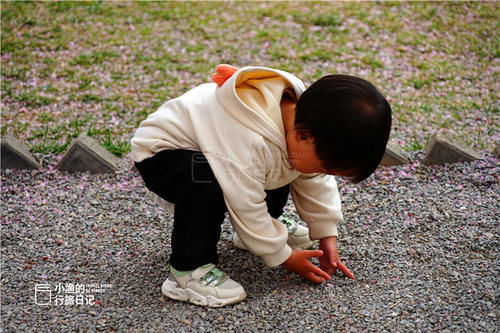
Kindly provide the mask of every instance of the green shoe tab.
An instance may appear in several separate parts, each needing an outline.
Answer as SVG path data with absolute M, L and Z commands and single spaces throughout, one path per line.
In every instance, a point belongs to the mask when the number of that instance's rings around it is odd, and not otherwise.
M 228 279 L 227 275 L 219 270 L 215 267 L 214 267 L 200 279 L 205 285 L 208 285 L 212 283 L 216 286 L 220 285 L 221 284 L 226 280 Z
M 278 222 L 279 221 L 287 227 L 289 233 L 292 234 L 296 231 L 297 227 L 297 226 L 296 222 L 289 218 L 284 216 L 282 216 L 278 218 Z

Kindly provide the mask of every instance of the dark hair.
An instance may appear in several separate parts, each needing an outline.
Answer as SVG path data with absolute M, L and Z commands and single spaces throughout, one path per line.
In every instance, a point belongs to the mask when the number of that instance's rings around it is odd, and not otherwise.
M 389 137 L 391 125 L 391 108 L 389 104 L 379 91 L 369 82 L 363 79 L 352 76 L 338 74 L 325 76 L 311 85 L 301 96 L 296 105 L 296 113 L 295 124 L 296 130 L 307 131 L 314 139 L 315 151 L 324 168 L 337 171 L 353 169 L 351 180 L 356 183 L 368 178 L 378 166 L 383 156 Z

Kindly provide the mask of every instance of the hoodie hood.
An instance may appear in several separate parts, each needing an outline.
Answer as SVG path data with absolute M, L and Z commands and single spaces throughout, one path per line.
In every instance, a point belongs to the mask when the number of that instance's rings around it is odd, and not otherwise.
M 279 70 L 263 67 L 244 67 L 234 73 L 222 86 L 217 88 L 216 93 L 217 100 L 232 117 L 245 126 L 261 135 L 266 139 L 279 146 L 282 150 L 286 152 L 286 143 L 284 135 L 284 129 L 281 116 L 280 102 L 283 94 L 286 89 L 293 90 L 297 100 L 305 89 L 303 82 L 292 74 Z

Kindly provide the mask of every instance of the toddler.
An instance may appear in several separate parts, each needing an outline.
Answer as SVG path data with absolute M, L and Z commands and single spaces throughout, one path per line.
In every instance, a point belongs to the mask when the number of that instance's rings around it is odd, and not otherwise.
M 167 102 L 140 124 L 132 140 L 132 157 L 148 189 L 174 205 L 174 225 L 171 239 L 172 251 L 169 262 L 169 275 L 162 286 L 162 293 L 170 298 L 205 306 L 216 307 L 237 303 L 247 297 L 244 288 L 218 269 L 217 245 L 226 211 L 235 232 L 234 241 L 235 245 L 261 257 L 265 264 L 272 267 L 281 265 L 315 283 L 326 281 L 338 269 L 351 278 L 355 278 L 340 259 L 337 250 L 337 223 L 342 221 L 341 204 L 334 175 L 346 177 L 357 183 L 366 178 L 376 169 L 384 153 L 391 127 L 391 108 L 387 101 L 371 83 L 356 77 L 345 75 L 327 75 L 305 89 L 302 81 L 290 73 L 265 67 L 246 67 L 239 69 L 226 65 L 219 65 L 213 77 L 214 82 L 200 85 L 180 96 Z M 307 223 L 307 229 L 281 216 L 290 192 L 300 218 Z M 308 259 L 314 257 L 319 257 L 319 268 Z M 306 250 L 319 241 L 319 250 Z

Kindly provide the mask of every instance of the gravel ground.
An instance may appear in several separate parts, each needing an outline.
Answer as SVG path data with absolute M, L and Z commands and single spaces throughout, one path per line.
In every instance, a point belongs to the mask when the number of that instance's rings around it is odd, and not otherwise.
M 352 281 L 337 273 L 327 284 L 315 285 L 281 268 L 267 268 L 259 258 L 234 247 L 231 242 L 232 230 L 226 221 L 220 243 L 221 267 L 245 287 L 249 298 L 240 304 L 216 310 L 169 300 L 161 295 L 160 286 L 165 277 L 170 247 L 171 216 L 144 199 L 146 192 L 139 175 L 130 170 L 131 163 L 125 159 L 116 175 L 66 174 L 53 169 L 54 160 L 43 160 L 45 169 L 38 171 L 2 171 L 2 239 L 1 332 L 131 331 L 205 332 L 216 331 L 260 332 L 264 331 L 311 332 L 373 332 L 494 332 L 498 330 L 499 224 L 499 161 L 487 156 L 480 161 L 439 167 L 424 167 L 418 162 L 423 157 L 418 153 L 411 158 L 416 162 L 407 166 L 380 169 L 366 181 L 356 186 L 339 180 L 346 221 L 340 226 L 339 252 L 357 279 Z M 39 305 L 47 294 L 35 294 L 35 286 L 48 283 L 52 292 L 49 305 Z M 84 304 L 55 304 L 60 296 L 70 299 L 73 294 L 84 298 Z M 289 205 L 287 214 L 295 216 L 293 206 Z M 92 289 L 94 284 L 101 285 L 100 291 Z

